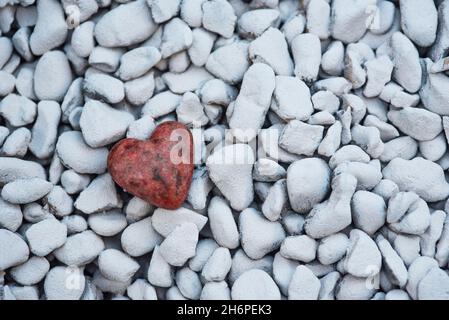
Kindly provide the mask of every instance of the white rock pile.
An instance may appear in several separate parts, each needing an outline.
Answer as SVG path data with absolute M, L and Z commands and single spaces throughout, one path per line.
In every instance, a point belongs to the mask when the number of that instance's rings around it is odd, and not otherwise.
M 115 300 L 190 299 L 339 299 L 407 300 L 412 299 L 449 299 L 449 0 L 20 0 L 0 0 L 0 300 L 50 299 Z M 107 171 L 107 155 L 113 144 L 124 138 L 148 139 L 157 124 L 174 119 L 187 125 L 194 134 L 195 171 L 188 198 L 181 208 L 172 211 L 155 207 L 117 187 Z

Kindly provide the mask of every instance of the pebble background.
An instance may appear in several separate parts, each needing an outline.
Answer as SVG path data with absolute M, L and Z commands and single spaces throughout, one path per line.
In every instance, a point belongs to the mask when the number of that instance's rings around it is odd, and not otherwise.
M 449 216 L 447 171 L 449 167 L 449 0 L 302 0 L 0 0 L 0 299 L 387 299 L 449 299 Z M 179 209 L 170 211 L 152 206 L 118 188 L 107 171 L 106 161 L 110 147 L 124 137 L 148 139 L 157 124 L 171 119 L 204 129 L 203 134 L 194 135 L 196 167 L 187 202 Z M 256 136 L 237 129 L 279 133 L 275 140 L 260 136 L 254 164 L 216 164 L 237 155 L 253 152 L 244 139 Z M 230 137 L 224 130 L 233 129 Z

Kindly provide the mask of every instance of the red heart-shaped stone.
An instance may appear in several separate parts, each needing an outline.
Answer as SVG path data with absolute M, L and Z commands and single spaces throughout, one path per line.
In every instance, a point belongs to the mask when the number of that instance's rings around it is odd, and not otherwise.
M 158 207 L 169 209 L 178 209 L 186 199 L 191 182 L 194 168 L 193 159 L 193 140 L 191 132 L 183 124 L 173 121 L 163 123 L 156 128 L 149 140 L 145 141 L 129 138 L 119 141 L 111 150 L 108 157 L 108 169 L 115 182 L 126 191 Z

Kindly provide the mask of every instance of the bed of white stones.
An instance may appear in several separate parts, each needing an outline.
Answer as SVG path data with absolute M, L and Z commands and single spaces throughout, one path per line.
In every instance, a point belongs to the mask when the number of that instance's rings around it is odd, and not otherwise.
M 449 299 L 448 257 L 449 251 L 448 183 L 449 87 L 449 0 L 145 0 L 0 0 L 0 299 L 445 299 Z M 152 206 L 118 188 L 107 172 L 106 160 L 110 146 L 124 137 L 147 139 L 158 122 L 173 120 L 203 128 L 203 135 L 194 135 L 196 167 L 188 199 L 181 209 L 172 212 Z M 255 165 L 216 165 L 224 141 L 228 156 L 249 151 L 242 132 L 235 129 L 270 130 L 279 134 L 279 139 L 260 139 Z M 234 137 L 224 134 L 231 127 Z

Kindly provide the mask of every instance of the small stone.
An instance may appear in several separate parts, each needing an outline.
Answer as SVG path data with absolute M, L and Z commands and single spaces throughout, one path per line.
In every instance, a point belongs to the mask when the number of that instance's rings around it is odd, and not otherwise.
M 121 243 L 123 250 L 131 256 L 138 257 L 150 252 L 154 249 L 156 245 L 160 244 L 163 238 L 153 229 L 152 224 L 151 217 L 146 218 L 131 224 L 124 230 L 121 236 Z
M 2 254 L 0 257 L 0 270 L 4 270 L 21 264 L 28 260 L 29 254 L 29 249 L 25 241 L 21 237 L 14 233 L 5 229 L 0 229 L 0 247 Z
M 20 205 L 10 203 L 6 201 L 0 196 L 0 212 L 3 212 L 0 216 L 0 226 L 13 232 L 17 231 L 22 224 L 23 218 L 22 211 Z
M 275 78 L 273 70 L 265 64 L 257 63 L 251 66 L 245 74 L 242 84 L 240 92 L 235 102 L 229 121 L 230 128 L 233 129 L 233 133 L 240 141 L 251 140 L 257 133 L 256 131 L 262 127 L 267 112 L 271 102 L 271 97 L 275 87 Z M 248 132 L 250 128 L 253 132 Z M 251 113 L 251 117 L 247 116 Z
M 75 208 L 76 208 L 86 214 L 88 214 L 102 211 L 122 207 L 122 201 L 117 193 L 115 185 L 110 175 L 108 174 L 103 174 L 94 179 L 89 185 L 86 189 L 81 192 L 74 204 Z
M 239 17 L 238 22 L 238 29 L 239 33 L 244 37 L 254 38 L 258 37 L 265 31 L 270 27 L 276 27 L 279 22 L 279 17 L 280 15 L 278 10 L 270 9 L 257 9 L 255 10 L 251 10 L 244 13 Z
M 101 102 L 93 100 L 89 100 L 84 107 L 80 120 L 80 124 L 84 139 L 89 146 L 93 148 L 97 148 L 102 147 L 117 141 L 124 137 L 129 126 L 134 119 L 132 115 L 124 111 L 116 110 Z M 99 120 L 102 124 L 101 128 L 98 126 Z
M 219 247 L 219 246 L 214 240 L 209 238 L 199 240 L 197 245 L 196 252 L 194 257 L 190 259 L 188 264 L 190 269 L 197 272 L 200 272 L 206 263 L 209 258 L 215 250 L 215 249 Z
M 34 75 L 34 90 L 37 97 L 41 100 L 54 100 L 59 102 L 62 101 L 72 81 L 72 72 L 70 68 L 69 62 L 65 54 L 60 51 L 49 51 L 42 56 L 37 63 Z
M 132 197 L 134 198 L 130 199 L 125 209 L 126 217 L 129 222 L 136 222 L 146 217 L 151 213 L 154 211 L 154 207 L 150 204 L 143 200 L 137 197 Z
M 317 300 L 321 288 L 321 284 L 318 278 L 314 275 L 310 269 L 305 266 L 298 266 L 295 271 L 292 277 L 288 290 L 288 300 Z
M 201 276 L 207 281 L 223 281 L 226 277 L 231 268 L 232 262 L 231 254 L 227 248 L 220 247 L 215 250 L 209 258 L 202 270 Z
M 100 254 L 98 258 L 98 266 L 101 273 L 107 278 L 113 281 L 126 282 L 130 280 L 140 267 L 138 263 L 133 259 L 128 256 L 124 253 L 118 250 L 114 249 L 107 249 Z
M 253 269 L 254 270 L 249 270 L 243 273 L 234 283 L 231 290 L 231 295 L 233 300 L 280 300 L 281 296 L 278 288 L 273 280 L 266 272 L 261 270 Z
M 449 298 L 448 294 L 449 284 L 449 278 L 446 272 L 439 268 L 433 268 L 422 278 L 418 285 L 418 299 L 423 300 L 446 300 Z
M 214 197 L 210 202 L 208 209 L 208 214 L 210 227 L 215 240 L 222 246 L 230 249 L 234 249 L 238 247 L 239 243 L 239 236 L 238 229 L 231 210 L 225 200 L 219 197 Z
M 390 243 L 380 235 L 376 240 L 377 244 L 382 255 L 384 267 L 388 270 L 392 283 L 402 288 L 406 285 L 408 276 L 407 270 L 401 258 L 392 247 Z
M 193 40 L 192 44 L 188 50 L 188 55 L 192 63 L 196 66 L 200 67 L 204 66 L 207 62 L 213 48 L 214 42 L 216 38 L 216 35 L 202 28 L 197 28 L 192 31 Z
M 56 146 L 56 151 L 62 163 L 69 168 L 73 169 L 76 172 L 82 174 L 100 174 L 106 172 L 108 151 L 106 148 L 92 148 L 85 143 L 81 132 L 77 131 L 68 131 L 59 136 Z
M 331 29 L 332 36 L 336 39 L 348 43 L 357 42 L 366 33 L 368 23 L 367 22 L 371 13 L 370 10 L 370 5 L 374 5 L 375 1 L 364 1 L 360 2 L 351 0 L 338 0 L 332 3 L 332 10 L 333 22 Z
M 437 10 L 433 1 L 429 0 L 420 1 L 414 0 L 407 0 L 400 3 L 401 22 L 401 26 L 405 34 L 420 47 L 426 47 L 430 46 L 434 43 L 436 36 L 438 18 L 437 15 Z
M 309 32 L 316 35 L 321 39 L 325 40 L 329 37 L 330 31 L 329 29 L 331 17 L 331 8 L 328 2 L 323 0 L 310 0 L 307 6 L 307 28 Z
M 317 245 L 316 241 L 306 235 L 301 235 L 297 236 L 293 236 L 285 238 L 280 248 L 280 252 L 285 258 L 290 259 L 296 260 L 307 263 L 313 261 L 316 255 Z
M 101 46 L 108 47 L 124 47 L 139 43 L 149 38 L 157 29 L 157 25 L 154 21 L 151 15 L 151 11 L 144 0 L 140 0 L 120 5 L 109 11 L 104 15 L 101 18 L 96 25 L 94 30 L 95 38 Z
M 388 112 L 388 118 L 394 126 L 407 135 L 419 141 L 426 141 L 434 139 L 443 130 L 441 117 L 436 114 L 421 108 L 407 107 L 399 110 L 392 110 Z
M 76 194 L 80 192 L 86 188 L 89 184 L 91 180 L 89 176 L 76 173 L 74 170 L 67 170 L 62 173 L 61 178 L 61 184 L 65 191 L 69 194 Z
M 321 239 L 317 249 L 317 257 L 319 262 L 324 265 L 329 265 L 336 262 L 340 261 L 341 257 L 342 259 L 346 253 L 347 249 L 349 245 L 349 239 L 345 234 L 341 233 L 337 233 Z
M 25 156 L 28 150 L 28 146 L 29 146 L 31 138 L 31 132 L 26 128 L 21 127 L 17 129 L 10 134 L 6 139 L 3 144 L 2 153 L 7 156 L 21 158 Z
M 171 266 L 166 262 L 160 253 L 159 246 L 156 246 L 153 251 L 148 270 L 147 275 L 148 280 L 152 285 L 160 287 L 170 287 L 173 282 L 173 270 Z
M 58 186 L 54 186 L 50 192 L 45 198 L 46 204 L 45 209 L 52 213 L 58 217 L 62 217 L 70 215 L 73 211 L 73 200 L 65 191 L 62 187 Z
M 30 45 L 32 52 L 36 55 L 41 55 L 63 44 L 66 39 L 68 30 L 64 15 L 63 9 L 60 2 L 55 0 L 45 0 L 37 2 L 37 19 L 36 24 L 30 38 Z
M 153 95 L 155 88 L 154 72 L 148 72 L 147 74 L 139 78 L 134 79 L 126 82 L 124 86 L 126 99 L 133 105 L 142 105 L 150 99 Z
M 230 203 L 231 207 L 236 210 L 242 210 L 248 207 L 253 200 L 253 193 L 252 171 L 254 159 L 253 151 L 248 145 L 242 144 L 237 144 L 224 147 L 215 151 L 207 158 L 207 166 L 210 178 L 216 185 Z M 240 159 L 236 159 L 237 155 Z
M 214 78 L 208 71 L 201 68 L 195 66 L 191 66 L 184 72 L 179 74 L 170 72 L 164 74 L 162 77 L 164 81 L 170 89 L 173 92 L 177 94 L 183 94 L 189 91 L 194 91 L 198 89 L 206 82 Z
M 120 57 L 124 54 L 124 50 L 120 48 L 110 48 L 99 46 L 93 47 L 93 49 L 89 57 L 88 62 L 91 66 L 103 72 L 109 73 L 114 72 L 118 69 L 120 62 Z
M 389 162 L 396 158 L 400 158 L 406 160 L 410 160 L 415 157 L 418 151 L 419 145 L 417 141 L 412 138 L 408 136 L 403 136 L 391 140 L 384 144 L 384 150 L 379 158 L 383 162 Z
M 16 79 L 14 76 L 4 71 L 0 71 L 0 96 L 3 97 L 8 95 L 14 91 Z
M 71 40 L 71 44 L 73 49 L 78 56 L 83 58 L 87 58 L 91 53 L 94 47 L 95 47 L 94 34 L 95 23 L 91 21 L 88 21 L 81 24 L 74 29 Z
M 290 165 L 287 172 L 287 188 L 291 206 L 294 211 L 301 213 L 306 213 L 311 210 L 314 205 L 320 203 L 328 193 L 330 188 L 330 170 L 328 165 L 322 160 L 318 158 L 311 158 L 297 161 Z
M 423 234 L 430 225 L 430 212 L 427 203 L 423 200 L 414 192 L 399 192 L 390 198 L 387 213 L 387 221 L 390 225 L 390 228 L 394 231 L 408 234 L 419 235 Z
M 233 7 L 227 1 L 223 0 L 213 0 L 204 2 L 202 6 L 203 13 L 202 22 L 205 29 L 218 34 L 226 38 L 230 38 L 234 32 L 235 24 L 237 20 Z
M 413 191 L 426 201 L 432 202 L 445 199 L 449 193 L 449 186 L 446 180 L 445 180 L 442 168 L 438 165 L 432 162 L 419 157 L 412 160 L 394 159 L 384 168 L 383 173 L 384 177 L 391 180 L 396 183 L 401 191 Z
M 386 206 L 384 200 L 379 196 L 373 193 L 365 191 L 357 191 L 354 195 L 352 200 L 352 204 L 353 216 L 355 226 L 361 229 L 371 235 L 381 227 L 385 223 L 386 213 Z
M 280 117 L 286 121 L 294 119 L 304 121 L 308 120 L 310 116 L 313 112 L 313 108 L 309 89 L 304 82 L 295 77 L 283 76 L 276 76 L 276 86 L 274 92 L 274 100 L 270 107 Z
M 369 300 L 373 296 L 376 291 L 373 285 L 367 285 L 367 279 L 365 278 L 356 277 L 350 274 L 346 274 L 342 279 L 337 287 L 335 296 L 337 300 Z
M 279 222 L 272 222 L 266 219 L 256 210 L 252 208 L 249 208 L 240 213 L 239 222 L 241 237 L 241 244 L 246 254 L 253 259 L 260 259 L 270 252 L 280 247 L 285 237 L 285 232 Z
M 36 115 L 36 105 L 34 102 L 23 96 L 14 94 L 10 94 L 2 99 L 0 103 L 0 114 L 11 126 L 16 127 L 20 127 L 34 122 Z
M 180 15 L 182 19 L 192 27 L 200 27 L 202 23 L 202 15 L 203 17 L 202 8 L 202 4 L 207 1 L 205 0 L 191 0 L 187 1 L 181 1 Z
M 46 258 L 33 256 L 29 260 L 22 264 L 11 269 L 10 273 L 13 279 L 20 284 L 25 286 L 29 286 L 38 284 L 46 275 L 50 268 L 50 264 Z
M 53 186 L 50 182 L 39 178 L 30 178 L 28 179 L 19 179 L 12 182 L 6 184 L 3 188 L 1 194 L 2 198 L 11 203 L 16 204 L 24 204 L 33 202 L 38 200 L 42 198 L 50 192 Z
M 175 210 L 169 210 L 161 208 L 157 208 L 154 212 L 152 218 L 152 225 L 157 232 L 163 236 L 166 237 L 178 226 L 184 223 L 191 223 L 196 224 L 198 231 L 201 231 L 206 224 L 208 220 L 206 217 L 191 210 L 182 207 Z
M 209 282 L 205 284 L 201 293 L 200 300 L 231 300 L 231 292 L 229 288 L 227 283 L 225 281 L 222 281 L 218 282 Z
M 14 181 L 18 179 L 39 178 L 45 180 L 46 178 L 44 167 L 36 162 L 23 160 L 15 158 L 0 157 L 0 186 Z
M 179 104 L 181 100 L 181 96 L 173 93 L 169 91 L 166 91 L 159 93 L 153 97 L 143 106 L 142 111 L 143 116 L 147 115 L 153 118 L 157 118 L 167 114 L 175 110 Z
M 85 265 L 91 262 L 104 250 L 105 246 L 103 240 L 92 231 L 88 230 L 87 231 L 81 232 L 68 237 L 67 240 L 63 246 L 55 250 L 54 253 L 56 259 L 67 265 L 72 266 L 80 266 Z
M 168 20 L 177 15 L 180 7 L 181 0 L 147 0 L 148 5 L 149 4 L 154 21 L 159 24 Z
M 56 249 L 64 245 L 67 239 L 67 227 L 56 219 L 49 218 L 37 223 L 32 225 L 26 232 L 25 234 L 29 244 L 31 252 L 36 255 L 43 257 L 54 251 Z
M 271 274 L 273 266 L 273 257 L 268 255 L 260 259 L 252 259 L 248 257 L 242 249 L 238 249 L 235 253 L 233 257 L 233 261 L 229 275 L 229 280 L 231 284 L 234 283 L 237 278 L 245 272 L 249 270 L 256 269 L 261 270 L 267 273 Z
M 316 80 L 318 75 L 319 68 L 321 61 L 321 50 L 320 39 L 316 35 L 309 33 L 300 34 L 293 39 L 291 44 L 291 48 L 293 57 L 295 63 L 295 67 L 294 72 L 299 79 L 309 83 Z
M 182 266 L 187 260 L 195 255 L 195 250 L 198 240 L 198 230 L 196 225 L 192 223 L 188 222 L 180 225 L 175 228 L 160 245 L 160 252 L 162 256 L 170 265 L 175 266 Z
M 287 43 L 281 31 L 274 28 L 270 28 L 253 41 L 251 43 L 249 47 L 249 57 L 254 62 L 262 62 L 267 64 L 272 68 L 276 75 L 289 76 L 293 74 L 293 62 L 290 56 Z
M 133 300 L 157 300 L 157 296 L 156 289 L 145 281 L 146 280 L 140 279 L 135 280 L 127 289 L 127 295 Z
M 123 83 L 119 80 L 111 76 L 105 74 L 99 73 L 94 73 L 86 76 L 83 85 L 83 90 L 86 95 L 92 99 L 98 99 L 113 104 L 118 103 L 124 99 L 125 95 L 124 87 Z
M 358 277 L 372 277 L 380 272 L 382 259 L 381 254 L 376 244 L 367 234 L 362 231 L 354 228 L 350 233 L 350 242 L 347 253 L 343 263 L 346 271 L 352 275 Z
M 198 300 L 201 294 L 202 286 L 199 276 L 195 272 L 191 270 L 187 267 L 180 269 L 176 274 L 176 283 L 179 290 L 183 296 L 189 299 Z
M 121 211 L 117 210 L 112 210 L 103 212 L 99 213 L 96 213 L 89 215 L 88 220 L 89 227 L 98 235 L 106 237 L 110 237 L 116 235 L 126 228 L 127 224 L 126 218 Z
M 211 53 L 208 59 L 205 68 L 212 74 L 218 78 L 231 84 L 236 84 L 242 81 L 245 73 L 249 67 L 249 62 L 248 53 L 249 43 L 242 41 L 237 41 L 218 48 Z
M 71 216 L 66 216 L 62 218 L 61 222 L 67 226 L 67 235 L 71 235 L 85 231 L 89 228 L 87 222 L 82 216 L 78 215 L 69 215 Z
M 342 41 L 332 41 L 329 45 L 326 51 L 323 53 L 322 58 L 321 66 L 324 71 L 328 74 L 334 76 L 338 76 L 343 73 L 344 65 L 344 58 L 345 50 Z
M 421 88 L 422 74 L 422 69 L 419 60 L 419 55 L 417 50 L 411 41 L 406 36 L 399 32 L 397 32 L 392 35 L 390 42 L 391 50 L 390 57 L 394 64 L 393 75 L 393 79 L 406 90 L 411 93 L 417 92 Z
M 307 217 L 304 227 L 306 234 L 316 239 L 325 237 L 340 231 L 347 227 L 352 222 L 350 205 L 350 201 L 356 189 L 357 179 L 349 174 L 343 173 L 339 175 L 336 175 L 332 182 L 332 192 L 329 197 L 329 199 L 319 204 L 315 205 Z
M 282 179 L 273 184 L 268 193 L 262 205 L 262 212 L 266 218 L 272 221 L 276 221 L 280 218 L 282 213 L 286 211 L 288 207 L 288 200 L 286 184 L 286 180 Z
M 47 300 L 79 300 L 83 293 L 85 286 L 85 278 L 83 272 L 76 268 L 58 266 L 51 269 L 48 273 L 45 279 L 44 284 L 44 290 Z M 68 286 L 69 280 L 72 285 Z
M 57 130 L 61 115 L 61 108 L 56 102 L 50 101 L 41 101 L 37 107 L 37 113 L 38 113 L 36 121 L 32 129 L 32 135 L 29 147 L 30 151 L 37 157 L 41 159 L 49 158 L 52 154 L 54 152 L 57 138 Z
M 167 58 L 190 47 L 193 41 L 193 37 L 192 32 L 188 25 L 185 22 L 178 18 L 175 18 L 169 21 L 165 26 L 162 38 L 161 50 L 162 58 L 166 59 Z
M 158 49 L 150 46 L 136 48 L 130 51 L 121 56 L 120 61 L 120 66 L 117 72 L 120 78 L 124 81 L 126 81 L 137 78 L 144 75 L 148 71 L 156 65 L 161 59 L 161 54 Z

